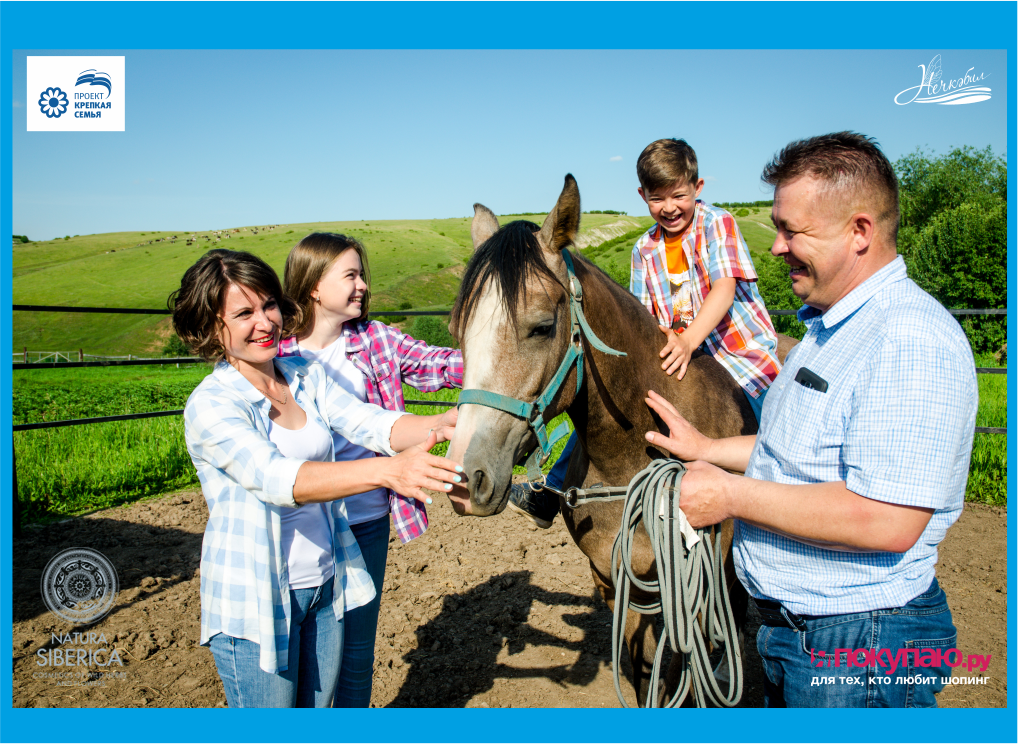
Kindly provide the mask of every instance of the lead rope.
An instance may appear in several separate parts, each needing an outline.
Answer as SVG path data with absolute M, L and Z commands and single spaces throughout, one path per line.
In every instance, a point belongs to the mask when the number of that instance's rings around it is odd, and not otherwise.
M 634 477 L 627 490 L 621 527 L 612 549 L 612 577 L 616 592 L 612 630 L 613 678 L 617 695 L 623 707 L 628 707 L 621 690 L 620 673 L 627 609 L 642 614 L 663 614 L 664 627 L 653 663 L 646 707 L 657 707 L 662 662 L 666 644 L 680 657 L 682 670 L 675 693 L 663 706 L 674 707 L 682 704 L 691 688 L 697 707 L 706 707 L 708 702 L 719 707 L 734 707 L 742 695 L 743 673 L 737 630 L 723 573 L 721 554 L 721 530 L 711 528 L 692 531 L 679 510 L 679 487 L 686 467 L 678 460 L 662 459 L 654 461 Z M 657 568 L 658 582 L 642 582 L 632 571 L 632 546 L 637 526 L 642 521 L 650 539 Z M 727 693 L 723 693 L 711 667 L 707 640 L 724 648 L 721 667 L 727 662 L 729 673 Z M 659 601 L 646 605 L 630 602 L 632 586 L 658 595 Z

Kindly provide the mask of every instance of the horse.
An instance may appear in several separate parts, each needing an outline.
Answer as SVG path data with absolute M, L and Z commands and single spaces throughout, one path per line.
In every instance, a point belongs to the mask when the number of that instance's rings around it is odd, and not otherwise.
M 542 413 L 545 423 L 567 411 L 580 441 L 569 463 L 566 484 L 624 486 L 652 460 L 669 456 L 647 443 L 644 432 L 668 430 L 644 401 L 649 389 L 660 393 L 703 434 L 715 438 L 757 433 L 757 421 L 739 385 L 712 355 L 695 352 L 681 381 L 663 372 L 659 353 L 664 341 L 657 322 L 635 297 L 581 255 L 569 254 L 582 290 L 582 312 L 597 339 L 625 356 L 606 353 L 582 333 L 582 381 L 577 390 L 577 369 L 574 365 Z M 561 377 L 560 364 L 572 344 L 567 260 L 563 253 L 573 244 L 580 221 L 580 197 L 576 180 L 568 174 L 559 198 L 539 229 L 535 223 L 516 221 L 500 227 L 494 213 L 477 203 L 470 231 L 475 252 L 466 270 L 450 321 L 450 329 L 464 354 L 463 390 L 479 390 L 528 402 L 539 398 L 553 377 Z M 449 495 L 455 510 L 462 515 L 490 516 L 502 512 L 508 499 L 513 465 L 541 444 L 528 420 L 496 408 L 461 403 L 458 422 L 447 456 L 463 466 L 466 483 Z M 571 508 L 562 501 L 562 515 L 573 540 L 589 560 L 595 587 L 614 610 L 611 564 L 612 545 L 621 523 L 622 502 L 594 502 Z M 626 619 L 626 641 L 639 700 L 647 699 L 649 674 L 657 643 L 653 618 L 629 610 Z M 726 579 L 739 627 L 743 625 L 749 597 L 735 576 L 730 550 L 732 525 L 722 523 Z M 645 581 L 656 576 L 649 539 L 641 526 L 636 537 L 633 564 L 638 576 Z M 678 676 L 674 658 L 665 687 Z M 642 603 L 651 598 L 635 592 L 633 599 Z

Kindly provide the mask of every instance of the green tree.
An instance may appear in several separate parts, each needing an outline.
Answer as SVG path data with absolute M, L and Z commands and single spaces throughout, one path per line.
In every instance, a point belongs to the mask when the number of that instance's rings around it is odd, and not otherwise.
M 432 346 L 451 348 L 457 348 L 458 344 L 448 331 L 448 321 L 446 317 L 426 316 L 417 316 L 409 333 L 415 338 L 425 342 Z
M 911 279 L 949 308 L 979 308 L 994 309 L 1006 307 L 1007 231 L 1006 227 L 1007 167 L 1005 158 L 993 154 L 991 148 L 979 150 L 964 146 L 938 158 L 919 150 L 898 160 L 894 165 L 899 180 L 902 219 L 898 237 L 898 251 L 904 256 Z M 960 320 L 976 353 L 997 351 L 1006 338 L 1006 318 L 1002 316 L 963 316 Z

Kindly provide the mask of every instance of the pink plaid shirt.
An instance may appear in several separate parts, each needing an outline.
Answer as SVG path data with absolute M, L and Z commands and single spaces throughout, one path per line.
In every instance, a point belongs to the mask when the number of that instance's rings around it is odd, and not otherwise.
M 364 376 L 367 402 L 391 411 L 405 411 L 402 382 L 422 391 L 431 392 L 444 388 L 462 388 L 463 354 L 458 350 L 430 346 L 378 321 L 351 321 L 344 324 L 343 333 L 347 357 Z M 428 517 L 422 503 L 389 490 L 388 494 L 392 519 L 401 542 L 405 543 L 421 535 L 428 528 Z M 280 341 L 278 356 L 301 356 L 296 336 Z M 376 452 L 376 456 L 386 456 Z

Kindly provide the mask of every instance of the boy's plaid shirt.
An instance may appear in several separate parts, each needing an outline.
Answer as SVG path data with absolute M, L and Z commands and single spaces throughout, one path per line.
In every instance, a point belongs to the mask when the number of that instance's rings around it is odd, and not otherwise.
M 364 376 L 367 402 L 391 411 L 405 411 L 402 382 L 424 392 L 431 392 L 444 388 L 462 388 L 463 364 L 461 351 L 440 347 L 433 347 L 381 322 L 364 320 L 346 322 L 342 328 L 347 357 Z M 405 543 L 422 534 L 428 528 L 428 517 L 422 503 L 389 490 L 388 494 L 392 519 L 401 542 Z M 295 336 L 280 341 L 278 357 L 300 356 L 299 346 Z
M 704 341 L 710 351 L 744 389 L 755 398 L 768 388 L 779 372 L 776 335 L 756 283 L 757 275 L 750 255 L 734 218 L 726 211 L 697 200 L 691 228 L 686 231 L 682 244 L 691 275 L 693 311 L 697 314 L 714 281 L 726 277 L 737 278 L 734 302 L 728 313 Z M 656 223 L 637 241 L 631 256 L 630 290 L 663 325 L 672 326 L 674 310 L 668 276 L 666 249 L 661 228 Z

